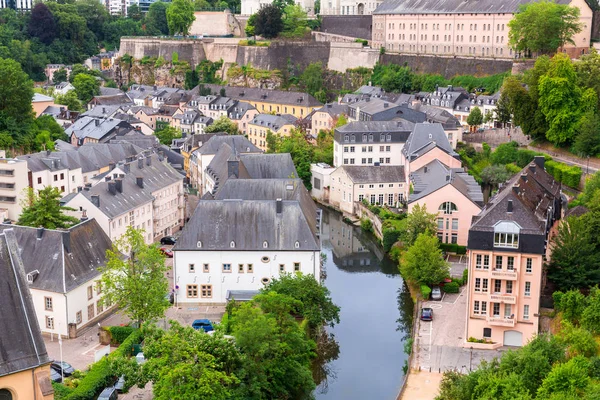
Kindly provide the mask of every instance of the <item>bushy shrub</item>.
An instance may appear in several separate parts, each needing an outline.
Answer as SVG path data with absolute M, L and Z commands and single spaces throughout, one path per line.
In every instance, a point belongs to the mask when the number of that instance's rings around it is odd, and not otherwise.
M 468 283 L 468 268 L 465 268 L 462 275 L 462 279 L 463 283 L 462 284 L 464 285 Z
M 370 219 L 364 218 L 362 219 L 361 220 L 361 229 L 366 232 L 371 232 L 373 231 L 372 222 Z
M 107 328 L 111 336 L 111 344 L 115 345 L 119 345 L 123 343 L 131 334 L 134 330 L 134 328 L 127 326 L 112 326 Z
M 440 243 L 439 246 L 442 250 L 448 253 L 454 253 L 458 255 L 462 255 L 466 254 L 466 250 L 467 250 L 465 246 L 459 246 L 458 244 L 448 243 Z
M 401 233 L 401 232 L 393 228 L 384 228 L 383 231 L 383 249 L 386 253 L 390 251 L 393 245 L 399 240 Z
M 524 149 L 520 149 L 517 153 L 516 160 L 516 164 L 521 168 L 523 168 L 532 162 L 532 161 L 537 154 L 536 152 L 530 150 Z
M 426 285 L 421 285 L 420 288 L 421 294 L 424 300 L 428 300 L 432 291 L 430 287 Z
M 553 176 L 556 181 L 564 184 L 570 187 L 579 188 L 582 172 L 581 168 L 576 166 L 569 166 L 565 164 L 551 160 L 545 162 L 545 168 L 548 173 Z
M 446 283 L 443 287 L 444 292 L 449 293 L 459 293 L 460 289 L 460 288 L 459 284 L 455 281 L 451 281 L 453 282 Z
M 52 384 L 54 391 L 54 399 L 57 400 L 61 400 L 66 399 L 70 394 L 74 390 L 62 384 L 52 382 Z

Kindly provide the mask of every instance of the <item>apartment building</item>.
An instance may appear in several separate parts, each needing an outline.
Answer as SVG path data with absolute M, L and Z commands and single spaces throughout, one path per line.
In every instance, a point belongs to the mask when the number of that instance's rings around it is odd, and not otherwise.
M 261 150 L 266 151 L 267 149 L 267 135 L 269 132 L 280 137 L 290 136 L 292 129 L 294 130 L 297 118 L 292 115 L 286 114 L 282 115 L 262 114 L 257 114 L 251 122 L 248 123 L 248 139 Z
M 372 47 L 384 47 L 387 52 L 443 56 L 461 56 L 483 58 L 514 58 L 519 57 L 508 44 L 509 23 L 521 4 L 529 3 L 531 0 L 520 0 L 507 3 L 490 0 L 469 1 L 455 0 L 442 2 L 431 0 L 391 0 L 381 3 L 373 13 Z M 559 0 L 559 4 L 569 4 L 580 9 L 580 22 L 583 26 L 582 31 L 573 37 L 574 45 L 568 44 L 562 49 L 573 57 L 589 52 L 591 39 L 592 11 L 585 0 Z
M 363 121 L 351 122 L 334 130 L 334 167 L 358 165 L 363 166 L 383 165 L 390 166 L 404 165 L 404 158 L 402 151 L 407 140 L 415 125 L 411 122 L 403 120 L 395 121 Z
M 20 251 L 27 278 L 27 283 L 36 313 L 36 319 L 42 333 L 58 335 L 71 338 L 77 337 L 77 333 L 105 317 L 112 307 L 102 302 L 101 270 L 106 264 L 106 250 L 112 249 L 112 242 L 94 219 L 88 219 L 66 230 L 54 230 L 12 225 L 0 225 L 0 232 L 13 231 L 21 248 L 27 251 Z
M 199 111 L 191 110 L 187 110 L 180 113 L 178 113 L 173 116 L 173 127 L 179 130 L 183 133 L 191 135 L 198 134 L 204 134 L 204 129 L 209 125 L 213 124 L 213 118 L 208 117 L 203 115 Z
M 561 215 L 561 185 L 544 170 L 544 157 L 538 156 L 497 193 L 474 220 L 469 231 L 468 245 L 469 255 L 469 271 L 467 325 L 466 336 L 489 341 L 480 347 L 493 348 L 503 346 L 523 346 L 538 333 L 539 317 L 539 307 L 544 259 L 549 232 L 554 223 Z M 467 347 L 475 344 L 466 342 Z
M 4 220 L 16 221 L 20 216 L 22 209 L 21 200 L 24 199 L 24 194 L 28 185 L 27 177 L 28 173 L 28 166 L 26 161 L 12 158 L 0 158 L 0 217 Z
M 311 126 L 310 131 L 313 137 L 317 137 L 318 133 L 322 130 L 332 130 L 340 117 L 343 115 L 348 116 L 348 105 L 337 103 L 327 103 L 321 108 L 314 111 L 310 117 Z
M 0 352 L 2 359 L 0 366 L 0 396 L 4 399 L 29 399 L 54 400 L 54 391 L 50 378 L 50 361 L 36 316 L 36 311 L 33 304 L 31 295 L 27 287 L 27 281 L 20 249 L 20 244 L 17 240 L 13 231 L 8 230 L 0 234 L 0 285 L 2 289 L 3 300 L 0 304 L 0 315 L 5 331 L 0 346 Z

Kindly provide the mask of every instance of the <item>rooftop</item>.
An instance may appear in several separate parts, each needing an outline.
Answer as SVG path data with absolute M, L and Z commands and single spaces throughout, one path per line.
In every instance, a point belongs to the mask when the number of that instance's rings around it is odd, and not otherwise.
M 225 86 L 210 84 L 203 84 L 204 88 L 209 88 L 215 95 L 220 93 L 221 89 L 225 89 L 226 96 L 233 99 L 254 102 L 261 102 L 287 105 L 291 106 L 314 107 L 318 107 L 323 105 L 313 97 L 307 93 L 275 90 L 269 90 L 257 88 L 250 88 Z M 199 87 L 192 89 L 193 94 L 199 94 Z
M 436 147 L 456 158 L 460 156 L 453 150 L 446 134 L 443 129 L 442 125 L 438 123 L 427 123 L 416 124 L 413 131 L 410 135 L 402 151 L 404 155 L 412 161 Z
M 486 0 L 471 1 L 457 0 L 446 0 L 442 1 L 432 0 L 386 0 L 377 7 L 373 13 L 374 15 L 381 14 L 435 14 L 442 13 L 446 14 L 475 13 L 515 13 L 521 4 L 528 4 L 531 0 L 508 0 L 504 1 Z M 569 4 L 571 0 L 556 0 L 560 4 Z
M 388 183 L 405 182 L 404 166 L 342 166 L 341 168 L 348 176 L 354 184 L 369 183 Z

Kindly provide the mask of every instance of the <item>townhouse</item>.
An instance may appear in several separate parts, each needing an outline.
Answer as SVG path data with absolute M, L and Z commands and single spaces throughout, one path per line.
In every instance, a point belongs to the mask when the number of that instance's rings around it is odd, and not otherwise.
M 2 289 L 3 300 L 0 304 L 0 316 L 5 332 L 0 343 L 0 352 L 2 359 L 0 366 L 0 396 L 5 399 L 29 399 L 54 400 L 54 391 L 50 378 L 50 361 L 36 316 L 36 311 L 33 304 L 30 292 L 27 288 L 27 280 L 18 242 L 13 231 L 7 230 L 0 234 L 0 285 Z
M 343 115 L 348 116 L 348 107 L 346 104 L 332 103 L 327 103 L 321 108 L 314 111 L 310 117 L 311 127 L 310 132 L 313 137 L 317 137 L 318 133 L 322 130 L 333 130 L 339 118 Z
M 106 251 L 112 248 L 112 242 L 94 219 L 81 221 L 82 222 L 65 230 L 54 230 L 12 225 L 0 225 L 0 232 L 13 231 L 21 248 L 27 250 L 20 252 L 25 270 L 28 286 L 36 313 L 36 320 L 42 332 L 47 335 L 53 334 L 71 338 L 77 337 L 79 332 L 107 315 L 111 310 L 111 306 L 102 301 L 101 270 L 106 264 Z
M 469 275 L 466 337 L 487 340 L 480 348 L 496 348 L 502 346 L 523 346 L 538 333 L 542 279 L 548 234 L 555 221 L 561 217 L 561 186 L 545 170 L 544 157 L 538 156 L 529 165 L 507 182 L 474 219 L 469 231 L 468 243 L 469 259 Z M 472 342 L 464 345 L 471 346 Z
M 179 130 L 183 133 L 192 135 L 197 134 L 204 134 L 204 129 L 209 125 L 213 124 L 213 118 L 207 117 L 202 115 L 199 111 L 191 110 L 186 110 L 181 113 L 178 113 L 173 116 L 173 127 Z
M 289 137 L 293 128 L 294 130 L 297 118 L 292 115 L 286 114 L 283 115 L 257 114 L 251 122 L 248 123 L 248 139 L 255 145 L 263 151 L 267 151 L 267 136 L 269 132 L 280 137 Z
M 431 0 L 426 1 L 416 0 L 390 0 L 381 3 L 373 13 L 372 46 L 376 48 L 384 47 L 387 52 L 442 56 L 457 56 L 483 58 L 515 58 L 520 56 L 509 46 L 509 23 L 521 5 L 531 0 L 520 0 L 507 3 L 490 0 L 466 1 L 457 0 L 442 2 Z M 559 4 L 566 4 L 579 8 L 580 12 L 579 21 L 582 25 L 582 31 L 573 37 L 574 44 L 566 44 L 562 50 L 574 57 L 589 52 L 592 26 L 592 11 L 584 0 L 559 0 Z
M 101 227 L 111 240 L 116 240 L 126 232 L 128 226 L 144 230 L 146 243 L 151 243 L 163 236 L 173 234 L 183 226 L 185 201 L 183 189 L 183 176 L 170 165 L 162 155 L 150 154 L 146 153 L 144 156 L 136 157 L 114 167 L 103 175 L 96 185 L 86 184 L 80 192 L 69 195 L 62 199 L 62 204 L 75 209 L 74 215 L 79 216 L 85 215 L 96 219 Z
M 47 108 L 52 106 L 56 106 L 54 102 L 54 98 L 38 93 L 34 93 L 32 100 L 32 108 L 36 118 L 37 117 L 40 116 Z
M 121 136 L 130 131 L 136 129 L 125 121 L 113 118 L 97 118 L 88 116 L 84 116 L 75 121 L 72 125 L 65 129 L 65 132 L 69 138 L 71 144 L 75 146 L 80 146 L 89 143 L 106 143 L 117 136 Z
M 24 200 L 24 194 L 28 185 L 27 177 L 28 173 L 28 165 L 25 160 L 10 158 L 0 158 L 0 216 L 4 222 L 6 220 L 16 221 L 20 216 L 22 209 L 22 200 Z

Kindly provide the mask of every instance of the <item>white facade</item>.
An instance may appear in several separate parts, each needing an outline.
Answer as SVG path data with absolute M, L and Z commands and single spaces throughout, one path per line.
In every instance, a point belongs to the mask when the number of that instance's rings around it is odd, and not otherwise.
M 77 188 L 83 186 L 84 180 L 81 167 L 70 171 L 68 168 L 57 170 L 43 170 L 31 173 L 31 179 L 32 177 L 31 185 L 36 192 L 48 186 L 57 187 L 63 196 L 64 195 L 77 192 Z
M 339 143 L 334 140 L 334 166 L 337 167 L 345 165 L 372 166 L 377 162 L 381 165 L 393 166 L 404 165 L 404 158 L 402 154 L 402 150 L 405 143 L 401 142 L 387 142 L 355 143 L 347 142 Z
M 331 181 L 331 175 L 335 170 L 335 168 L 323 163 L 319 163 L 317 164 L 311 164 L 311 172 L 312 176 L 311 178 L 312 188 L 310 192 L 311 196 L 319 201 L 329 202 L 329 197 Z
M 6 217 L 15 222 L 20 216 L 22 209 L 21 201 L 28 186 L 28 171 L 27 162 L 23 160 L 0 158 L 0 209 Z
M 262 251 L 174 251 L 174 262 L 175 290 L 176 302 L 180 304 L 217 303 L 227 303 L 227 290 L 259 290 L 273 278 L 279 278 L 282 272 L 289 273 L 299 272 L 314 275 L 318 282 L 320 278 L 320 251 L 274 251 L 266 249 Z
M 152 193 L 155 199 L 153 203 L 153 218 L 154 224 L 153 229 L 155 238 L 170 235 L 176 231 L 182 226 L 184 217 L 185 206 L 183 186 L 183 179 L 162 189 Z
M 13 0 L 15 1 L 7 0 L 0 0 L 0 9 L 5 8 L 13 8 L 13 4 L 14 4 L 14 8 L 19 11 L 28 11 L 32 9 L 34 4 L 33 0 Z
M 263 7 L 272 3 L 272 0 L 241 0 L 241 15 L 251 15 L 256 13 Z M 314 15 L 314 0 L 296 0 L 295 3 L 296 5 L 300 5 L 303 9 L 308 15 Z
M 371 14 L 383 1 L 378 0 L 374 1 L 348 0 L 325 0 L 321 2 L 321 15 L 360 15 Z

